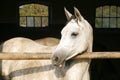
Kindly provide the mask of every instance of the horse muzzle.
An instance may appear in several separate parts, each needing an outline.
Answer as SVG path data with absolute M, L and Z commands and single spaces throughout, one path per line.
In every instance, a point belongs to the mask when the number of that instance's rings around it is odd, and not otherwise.
M 52 63 L 54 65 L 60 67 L 62 67 L 65 62 L 67 57 L 66 52 L 67 51 L 62 50 L 58 50 L 54 52 L 51 57 Z

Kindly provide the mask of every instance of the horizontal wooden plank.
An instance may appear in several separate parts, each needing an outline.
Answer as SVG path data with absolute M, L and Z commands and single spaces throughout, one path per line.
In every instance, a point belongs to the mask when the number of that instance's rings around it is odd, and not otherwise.
M 120 58 L 120 52 L 93 52 L 89 53 L 85 53 L 81 55 L 76 56 L 75 59 L 83 59 L 81 58 L 88 59 L 99 59 L 112 58 Z
M 39 60 L 46 59 L 50 59 L 51 55 L 50 53 L 23 53 L 19 52 L 15 53 L 9 52 L 3 52 L 5 53 L 1 52 L 0 55 L 0 60 Z M 79 55 L 78 55 L 72 59 L 96 59 L 111 58 L 120 58 L 120 52 L 89 52 L 91 53 L 86 53 Z

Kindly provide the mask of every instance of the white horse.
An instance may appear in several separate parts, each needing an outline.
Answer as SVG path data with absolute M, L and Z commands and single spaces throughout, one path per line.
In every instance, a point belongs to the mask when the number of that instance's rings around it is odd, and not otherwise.
M 58 45 L 59 41 L 59 39 L 51 37 L 48 37 L 44 38 L 35 40 L 33 40 L 41 45 L 51 46 L 55 46 Z
M 61 32 L 62 36 L 60 42 L 55 50 L 52 55 L 52 63 L 57 66 L 61 66 L 59 67 L 65 66 L 66 68 L 65 61 L 70 59 L 75 56 L 79 54 L 82 54 L 84 52 L 92 52 L 93 38 L 93 31 L 91 26 L 81 15 L 77 8 L 74 8 L 75 13 L 75 17 L 69 12 L 65 9 L 66 17 L 67 15 L 67 20 L 69 21 L 66 25 L 62 30 Z M 87 80 L 91 79 L 89 77 L 89 72 L 88 70 L 90 63 L 91 60 L 89 59 L 81 59 L 77 60 L 73 60 L 69 66 L 71 68 L 65 73 L 70 76 L 65 80 L 69 79 L 67 80 Z
M 92 52 L 92 42 L 93 38 L 92 29 L 91 25 L 83 18 L 77 8 L 74 8 L 75 16 L 73 19 L 72 14 L 65 9 L 65 13 L 67 17 L 68 21 L 68 22 L 65 27 L 61 30 L 62 36 L 60 42 L 57 47 L 57 49 L 55 45 L 53 46 L 49 46 L 41 45 L 37 43 L 36 42 L 26 38 L 17 38 L 11 39 L 7 41 L 3 44 L 3 52 L 42 52 L 40 51 L 47 52 L 48 49 L 48 51 L 53 52 L 51 58 L 51 60 L 3 60 L 2 63 L 2 74 L 5 78 L 5 80 L 89 80 L 89 73 L 88 69 L 90 64 L 90 61 L 92 60 L 88 59 L 70 60 L 70 59 L 78 54 L 82 54 L 84 52 Z M 52 59 L 52 63 L 51 61 Z M 53 66 L 54 65 L 56 66 Z

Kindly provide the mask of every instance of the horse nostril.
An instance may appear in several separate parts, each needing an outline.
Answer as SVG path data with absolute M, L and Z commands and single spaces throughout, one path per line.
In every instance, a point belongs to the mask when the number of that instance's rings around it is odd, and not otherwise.
M 59 61 L 59 57 L 57 56 L 53 56 L 52 58 L 52 62 L 54 65 L 58 65 L 57 64 Z
M 56 62 L 60 59 L 56 56 L 54 59 Z
M 53 60 L 56 64 L 57 61 L 58 63 L 59 57 L 55 56 L 54 55 Z

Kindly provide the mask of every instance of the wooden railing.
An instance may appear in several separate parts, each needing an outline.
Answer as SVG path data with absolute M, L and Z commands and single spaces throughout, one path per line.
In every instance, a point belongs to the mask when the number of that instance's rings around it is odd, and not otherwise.
M 3 52 L 5 53 L 1 52 L 0 55 L 0 60 L 37 60 L 46 59 L 50 59 L 51 55 L 50 53 L 23 53 L 19 52 L 17 53 L 7 52 L 9 53 L 5 52 L 7 53 Z M 77 56 L 72 59 L 97 59 L 110 58 L 108 59 L 113 58 L 120 58 L 120 52 L 88 52 L 90 53 L 85 53 Z

